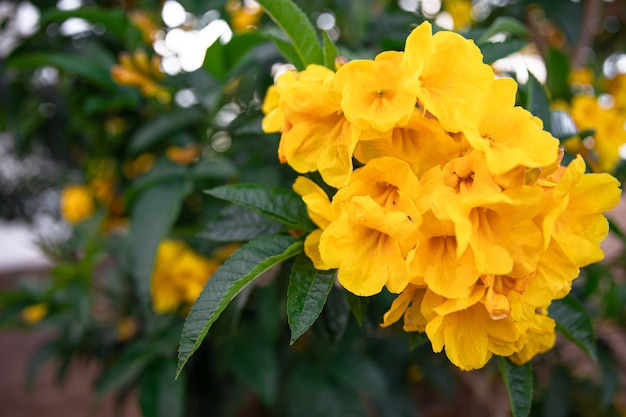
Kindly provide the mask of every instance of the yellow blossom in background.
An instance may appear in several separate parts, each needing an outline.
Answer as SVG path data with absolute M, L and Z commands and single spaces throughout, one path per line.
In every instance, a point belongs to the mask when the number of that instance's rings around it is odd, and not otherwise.
M 199 146 L 195 145 L 189 145 L 184 147 L 175 146 L 171 146 L 167 148 L 166 153 L 167 158 L 176 163 L 182 165 L 188 165 L 198 160 L 201 151 Z
M 317 66 L 283 74 L 268 92 L 264 105 L 264 129 L 281 133 L 278 157 L 300 173 L 319 171 L 324 182 L 338 190 L 330 194 L 312 180 L 301 177 L 293 184 L 318 228 L 305 238 L 305 252 L 318 270 L 337 269 L 338 282 L 347 290 L 359 296 L 372 296 L 385 289 L 398 295 L 383 320 L 384 327 L 402 319 L 404 331 L 425 332 L 435 352 L 443 351 L 462 370 L 482 368 L 493 355 L 506 356 L 521 364 L 554 345 L 554 321 L 544 314 L 551 302 L 568 294 L 580 268 L 603 258 L 600 243 L 609 231 L 603 213 L 612 209 L 620 198 L 619 182 L 608 174 L 587 174 L 581 156 L 562 168 L 559 141 L 543 130 L 542 121 L 516 104 L 517 84 L 511 79 L 497 79 L 474 43 L 454 33 L 442 31 L 433 34 L 429 23 L 423 23 L 408 36 L 404 52 L 383 52 L 373 60 L 354 60 L 343 65 L 336 72 Z M 593 106 L 587 112 L 594 117 L 602 117 Z M 352 158 L 364 165 L 353 169 Z
M 152 44 L 155 40 L 155 34 L 160 28 L 151 14 L 145 11 L 139 10 L 132 10 L 128 15 L 130 20 L 141 32 L 143 39 L 146 44 Z
M 147 153 L 143 153 L 138 156 L 133 160 L 124 162 L 122 169 L 123 174 L 129 179 L 133 179 L 138 177 L 144 174 L 149 171 L 152 167 L 155 158 L 153 154 Z
M 226 3 L 225 8 L 230 17 L 230 21 L 232 28 L 235 33 L 245 33 L 254 30 L 259 24 L 263 11 L 259 4 L 255 1 L 249 0 L 230 0 Z
M 77 223 L 91 216 L 95 210 L 95 206 L 92 193 L 88 186 L 74 185 L 68 185 L 62 190 L 60 198 L 60 211 L 63 219 L 72 224 Z
M 122 85 L 138 87 L 144 97 L 154 97 L 165 104 L 171 100 L 171 95 L 169 91 L 158 82 L 164 78 L 164 74 L 160 69 L 160 56 L 154 55 L 150 59 L 145 51 L 141 49 L 137 49 L 133 54 L 125 53 L 120 54 L 119 63 L 111 68 L 111 76 L 116 83 Z
M 593 71 L 591 68 L 578 68 L 571 71 L 568 76 L 568 81 L 570 85 L 575 86 L 589 85 L 593 85 L 595 79 Z
M 47 315 L 48 311 L 48 306 L 43 303 L 38 303 L 25 308 L 22 310 L 21 315 L 23 321 L 28 324 L 37 324 Z
M 151 291 L 154 310 L 161 314 L 177 311 L 181 307 L 193 303 L 210 277 L 219 266 L 218 262 L 205 258 L 194 252 L 191 248 L 181 241 L 165 240 L 158 247 L 151 283 Z
M 613 98 L 615 102 L 615 106 L 623 116 L 626 112 L 626 73 L 621 73 L 616 75 L 607 82 L 606 91 Z
M 472 0 L 443 0 L 443 6 L 444 10 L 448 12 L 451 16 L 453 20 L 454 24 L 454 29 L 458 31 L 462 31 L 467 29 L 471 26 L 472 22 L 472 18 L 471 14 L 472 10 Z

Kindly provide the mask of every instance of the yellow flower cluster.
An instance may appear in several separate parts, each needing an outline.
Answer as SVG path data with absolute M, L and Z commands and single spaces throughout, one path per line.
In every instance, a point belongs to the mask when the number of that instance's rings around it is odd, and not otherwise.
M 137 86 L 145 97 L 154 97 L 164 103 L 168 103 L 171 99 L 171 95 L 167 89 L 159 83 L 164 77 L 164 73 L 160 69 L 160 65 L 161 61 L 159 56 L 155 55 L 150 59 L 144 50 L 138 49 L 133 54 L 125 53 L 120 54 L 119 63 L 111 68 L 111 77 L 118 85 Z
M 553 346 L 555 322 L 545 314 L 550 302 L 566 295 L 581 267 L 604 257 L 599 244 L 609 230 L 603 213 L 617 204 L 620 193 L 617 180 L 607 174 L 586 174 L 583 159 L 577 158 L 567 167 L 562 167 L 558 141 L 542 129 L 542 122 L 515 103 L 517 85 L 510 79 L 496 79 L 474 43 L 453 32 L 433 32 L 430 24 L 424 23 L 410 33 L 403 52 L 384 51 L 372 60 L 352 60 L 335 71 L 313 65 L 301 72 L 287 72 L 269 89 L 264 106 L 264 130 L 282 132 L 277 156 L 299 173 L 318 171 L 325 182 L 338 190 L 331 198 L 315 182 L 300 176 L 293 186 L 306 203 L 310 217 L 320 228 L 307 236 L 304 250 L 319 270 L 337 269 L 338 281 L 355 295 L 372 296 L 385 289 L 399 294 L 384 318 L 385 327 L 403 318 L 405 331 L 426 332 L 436 353 L 444 349 L 451 362 L 465 370 L 483 367 L 493 354 L 509 357 L 520 364 Z M 360 166 L 353 170 L 353 157 Z
M 158 247 L 155 264 L 151 281 L 151 291 L 154 310 L 161 314 L 177 311 L 182 305 L 191 305 L 196 299 L 207 281 L 219 266 L 219 262 L 202 257 L 183 242 L 172 240 L 164 240 Z
M 95 205 L 93 195 L 89 187 L 81 185 L 68 185 L 62 190 L 60 198 L 60 210 L 62 218 L 71 224 L 75 224 L 91 216 L 95 210 Z

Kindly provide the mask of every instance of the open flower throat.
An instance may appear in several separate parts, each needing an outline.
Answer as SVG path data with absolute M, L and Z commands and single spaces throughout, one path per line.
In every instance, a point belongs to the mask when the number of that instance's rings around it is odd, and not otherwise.
M 436 353 L 444 349 L 451 362 L 465 370 L 483 367 L 493 354 L 509 357 L 519 364 L 554 346 L 556 324 L 545 312 L 552 301 L 567 295 L 580 268 L 604 257 L 599 245 L 608 232 L 608 223 L 602 214 L 617 205 L 620 194 L 618 180 L 607 174 L 587 174 L 581 157 L 562 167 L 558 141 L 543 129 L 541 121 L 515 103 L 517 85 L 512 79 L 497 79 L 473 42 L 454 33 L 441 31 L 433 35 L 431 25 L 424 22 L 408 36 L 404 52 L 385 51 L 372 60 L 357 60 L 346 63 L 335 72 L 314 64 L 300 72 L 287 72 L 271 87 L 264 104 L 264 130 L 282 133 L 278 158 L 300 173 L 318 171 L 325 183 L 338 190 L 331 198 L 313 181 L 301 176 L 294 185 L 319 229 L 308 235 L 304 249 L 318 270 L 337 269 L 339 283 L 356 295 L 371 296 L 385 289 L 398 295 L 384 318 L 383 327 L 402 319 L 406 331 L 426 332 Z M 353 169 L 353 159 L 359 162 L 359 168 Z

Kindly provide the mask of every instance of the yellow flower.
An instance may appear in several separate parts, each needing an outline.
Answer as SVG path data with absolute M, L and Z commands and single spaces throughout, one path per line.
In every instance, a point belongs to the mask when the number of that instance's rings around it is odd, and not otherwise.
M 154 18 L 147 12 L 139 10 L 134 10 L 129 13 L 129 18 L 133 25 L 137 27 L 141 32 L 143 39 L 146 44 L 152 44 L 155 40 L 155 33 L 159 30 L 159 26 L 156 23 Z
M 264 132 L 271 133 L 280 132 L 285 120 L 284 114 L 279 106 L 280 93 L 277 85 L 271 85 L 268 89 L 261 108 L 262 111 L 265 116 L 262 122 L 262 128 Z M 295 82 L 295 78 L 288 76 L 283 78 L 286 80 L 288 78 Z
M 38 303 L 32 305 L 25 308 L 21 311 L 21 316 L 23 321 L 28 324 L 37 324 L 47 315 L 48 311 L 48 306 L 43 303 Z
M 387 51 L 376 56 L 375 60 L 357 60 L 351 61 L 341 67 L 337 73 L 337 79 L 343 85 L 341 107 L 347 119 L 355 126 L 362 130 L 372 128 L 380 132 L 385 132 L 396 126 L 401 126 L 406 124 L 413 113 L 415 107 L 416 97 L 406 87 L 407 77 L 400 71 L 403 53 L 394 51 Z
M 321 66 L 311 65 L 304 71 L 297 74 L 297 79 L 288 83 L 284 91 L 280 92 L 280 105 L 287 121 L 287 126 L 283 129 L 278 151 L 280 162 L 286 162 L 296 171 L 300 173 L 319 171 L 325 182 L 333 187 L 341 187 L 347 183 L 352 172 L 352 154 L 358 138 L 359 130 L 346 120 L 340 107 L 340 91 L 335 79 L 335 73 Z M 284 77 L 288 79 L 295 75 L 289 72 L 282 75 L 278 80 L 279 84 Z
M 60 209 L 62 217 L 71 224 L 75 224 L 89 217 L 94 213 L 95 209 L 92 193 L 88 187 L 79 185 L 69 185 L 62 190 L 60 198 Z
M 370 161 L 366 166 L 355 171 L 349 184 L 336 193 L 331 204 L 331 212 L 336 218 L 319 235 L 319 254 L 324 264 L 331 268 L 338 268 L 338 280 L 348 290 L 356 295 L 369 296 L 378 293 L 385 286 L 389 291 L 398 293 L 404 289 L 408 283 L 408 275 L 406 260 L 408 253 L 417 243 L 417 229 L 421 221 L 421 214 L 416 206 L 419 193 L 419 181 L 407 164 L 394 158 L 387 157 Z
M 255 2 L 247 0 L 242 1 L 238 0 L 228 0 L 225 7 L 231 18 L 231 23 L 234 33 L 245 33 L 254 30 L 258 24 L 263 11 L 259 4 Z
M 494 73 L 490 66 L 483 63 L 481 51 L 473 42 L 455 33 L 443 31 L 432 34 L 432 27 L 428 22 L 424 22 L 410 33 L 407 39 L 402 64 L 402 70 L 411 76 L 408 83 L 411 93 L 415 95 L 422 104 L 425 110 L 437 118 L 446 131 L 455 132 L 476 126 L 486 88 L 494 79 Z
M 450 14 L 453 20 L 455 30 L 464 30 L 470 27 L 472 23 L 471 11 L 472 9 L 472 0 L 447 0 L 443 2 L 444 9 Z
M 478 135 L 467 129 L 467 139 L 472 147 L 485 153 L 486 162 L 490 172 L 496 175 L 503 174 L 520 165 L 530 168 L 536 168 L 549 165 L 557 158 L 559 142 L 548 133 L 542 129 L 542 121 L 522 108 L 514 106 L 517 87 L 516 83 L 511 79 L 498 79 L 490 84 L 483 109 L 478 128 Z
M 555 328 L 555 324 L 554 320 L 544 314 L 537 313 L 529 321 L 529 327 L 526 333 L 527 339 L 522 349 L 508 357 L 515 363 L 521 365 L 531 360 L 536 355 L 550 350 L 554 345 L 556 339 Z
M 125 176 L 130 179 L 134 179 L 140 176 L 149 171 L 152 167 L 155 158 L 153 154 L 145 153 L 141 153 L 138 157 L 131 161 L 125 161 L 122 167 L 122 171 Z
M 597 159 L 588 158 L 588 161 L 596 170 L 604 172 L 613 172 L 620 159 L 619 152 L 619 148 L 626 143 L 626 117 L 618 111 L 616 107 L 605 108 L 600 105 L 595 97 L 579 95 L 573 98 L 571 105 L 571 114 L 579 130 L 584 130 L 591 129 L 595 130 L 591 144 L 591 148 Z
M 159 246 L 157 251 L 154 269 L 151 281 L 151 288 L 153 307 L 157 313 L 162 314 L 178 310 L 181 306 L 193 303 L 210 277 L 220 265 L 216 262 L 202 257 L 196 253 L 183 242 L 170 240 L 165 240 Z
M 196 145 L 189 145 L 184 147 L 174 146 L 169 146 L 166 151 L 167 158 L 176 163 L 182 165 L 188 165 L 198 160 L 200 153 L 200 147 Z
M 171 95 L 168 90 L 156 81 L 164 79 L 164 74 L 160 70 L 160 57 L 154 54 L 150 60 L 144 50 L 138 48 L 132 56 L 127 53 L 121 53 L 119 60 L 119 64 L 111 67 L 111 76 L 116 83 L 122 85 L 139 87 L 142 94 L 147 97 L 154 97 L 165 104 L 170 101 Z
M 576 69 L 572 69 L 568 75 L 568 80 L 569 84 L 573 86 L 578 85 L 586 85 L 584 84 L 592 85 L 595 79 L 593 70 L 590 68 L 578 68 Z
M 616 75 L 608 81 L 606 88 L 606 92 L 615 100 L 615 107 L 623 114 L 626 110 L 626 73 L 621 73 Z

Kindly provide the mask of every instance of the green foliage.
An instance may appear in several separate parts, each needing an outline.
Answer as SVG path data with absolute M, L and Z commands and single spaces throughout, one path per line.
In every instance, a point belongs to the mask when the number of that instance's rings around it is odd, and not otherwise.
M 527 417 L 530 413 L 533 394 L 533 378 L 532 369 L 530 363 L 523 365 L 517 365 L 504 358 L 498 357 L 498 366 L 503 377 L 507 391 L 509 395 L 513 417 Z
M 597 360 L 597 352 L 596 341 L 593 324 L 591 318 L 583 305 L 578 302 L 573 296 L 569 295 L 564 298 L 553 302 L 549 309 L 549 315 L 556 321 L 558 330 L 565 336 L 586 352 L 592 359 Z

